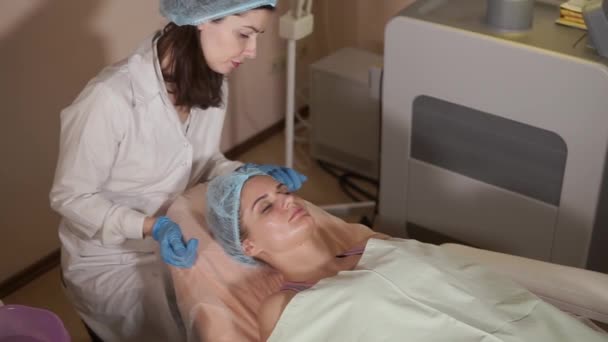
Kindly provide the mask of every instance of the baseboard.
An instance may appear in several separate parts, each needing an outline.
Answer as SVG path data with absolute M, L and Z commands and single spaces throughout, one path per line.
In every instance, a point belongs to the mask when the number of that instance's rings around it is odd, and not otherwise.
M 4 298 L 48 271 L 60 264 L 60 251 L 58 249 L 47 256 L 6 280 L 0 283 L 0 298 Z M 282 120 L 273 125 L 227 151 L 224 155 L 229 159 L 234 159 L 245 152 L 253 148 L 279 132 L 283 129 L 286 121 Z
M 0 284 L 0 298 L 4 298 L 37 278 L 60 264 L 60 250 L 57 249 L 45 257 L 11 277 L 1 283 Z

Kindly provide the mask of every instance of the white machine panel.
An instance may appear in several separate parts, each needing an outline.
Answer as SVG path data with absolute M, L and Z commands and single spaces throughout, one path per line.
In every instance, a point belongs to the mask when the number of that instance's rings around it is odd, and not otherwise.
M 606 218 L 602 211 L 608 209 L 608 190 L 606 164 L 608 149 L 608 62 L 586 50 L 585 45 L 575 46 L 581 31 L 556 26 L 553 22 L 558 9 L 537 3 L 533 31 L 514 36 L 492 32 L 483 25 L 484 0 L 473 0 L 467 2 L 419 1 L 391 21 L 386 30 L 384 71 L 379 214 L 387 233 L 404 235 L 409 222 L 480 247 L 563 264 L 608 272 L 608 254 L 598 242 L 608 237 L 608 226 L 602 223 Z M 479 119 L 490 123 L 486 126 L 498 125 L 491 133 L 501 134 L 504 127 L 520 125 L 523 131 L 538 132 L 540 142 L 554 134 L 565 146 L 542 165 L 517 164 L 530 159 L 520 141 L 516 151 L 522 158 L 506 163 L 521 176 L 539 177 L 525 185 L 525 177 L 509 180 L 507 171 L 497 177 L 496 183 L 489 181 L 499 168 L 494 158 L 480 159 L 492 155 L 495 139 L 489 135 L 487 147 L 479 141 L 481 134 L 471 138 L 474 151 L 469 156 L 447 163 L 461 166 L 470 163 L 490 176 L 485 179 L 413 158 L 414 102 L 423 96 L 481 113 Z M 552 187 L 528 192 L 517 189 L 532 188 L 541 183 L 543 171 L 551 173 L 553 165 L 558 165 L 557 178 L 551 181 Z M 540 157 L 546 157 L 558 144 L 535 149 Z M 446 114 L 449 120 L 460 120 L 457 109 Z M 442 145 L 442 135 L 437 133 L 432 148 Z M 432 159 L 434 150 L 420 152 Z M 500 157 L 507 151 L 498 149 L 494 152 Z M 518 139 L 516 134 L 503 140 Z M 463 147 L 468 137 L 462 135 Z M 562 166 L 558 162 L 564 153 Z
M 422 226 L 431 227 L 449 236 L 454 236 L 475 246 L 483 246 L 487 249 L 498 251 L 508 251 L 512 254 L 523 255 L 541 260 L 551 260 L 552 239 L 546 237 L 553 237 L 557 208 L 540 201 L 528 200 L 523 196 L 446 170 L 414 159 L 410 159 L 409 168 L 409 178 L 417 181 L 410 182 L 407 198 L 413 199 L 408 201 L 409 222 Z M 526 243 L 513 244 L 513 241 L 526 241 Z

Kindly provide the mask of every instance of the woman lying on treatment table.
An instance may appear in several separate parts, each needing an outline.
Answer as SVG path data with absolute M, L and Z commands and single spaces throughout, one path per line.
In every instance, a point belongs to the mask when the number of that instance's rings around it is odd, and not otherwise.
M 267 298 L 258 312 L 260 335 L 263 341 L 447 341 L 608 341 L 608 336 L 592 329 L 540 299 L 522 287 L 477 265 L 447 255 L 436 246 L 411 240 L 398 239 L 371 232 L 363 235 L 358 243 L 346 247 L 319 227 L 307 211 L 303 200 L 287 191 L 286 187 L 254 168 L 246 172 L 236 172 L 215 178 L 210 182 L 207 193 L 207 220 L 214 237 L 228 254 L 236 260 L 253 267 L 265 264 L 279 271 L 286 280 L 281 290 Z

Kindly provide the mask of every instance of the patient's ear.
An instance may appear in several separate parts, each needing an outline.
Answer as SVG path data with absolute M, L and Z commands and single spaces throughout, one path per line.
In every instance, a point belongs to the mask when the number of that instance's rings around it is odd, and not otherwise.
M 244 239 L 241 245 L 245 255 L 252 257 L 254 257 L 260 252 L 255 244 L 255 243 L 248 238 Z

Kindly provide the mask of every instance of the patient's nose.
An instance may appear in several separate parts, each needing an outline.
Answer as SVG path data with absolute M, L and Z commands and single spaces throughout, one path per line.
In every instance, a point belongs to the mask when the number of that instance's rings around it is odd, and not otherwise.
M 291 194 L 282 194 L 283 206 L 286 208 L 290 208 L 293 206 L 294 202 L 294 196 Z

